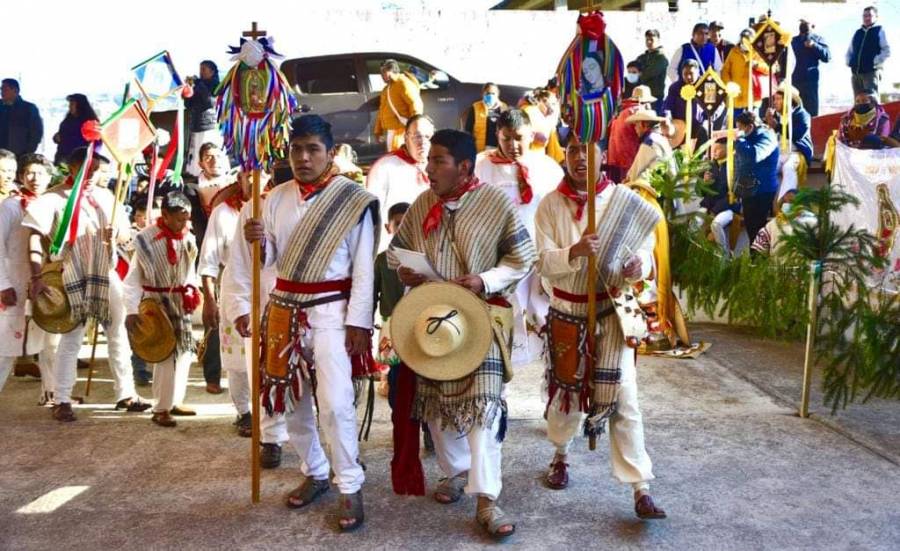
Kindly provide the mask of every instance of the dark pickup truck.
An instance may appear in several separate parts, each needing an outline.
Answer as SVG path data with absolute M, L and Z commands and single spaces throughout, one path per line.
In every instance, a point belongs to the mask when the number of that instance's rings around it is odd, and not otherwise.
M 298 97 L 301 112 L 319 114 L 331 123 L 336 143 L 349 143 L 357 153 L 360 163 L 368 164 L 384 153 L 384 144 L 376 142 L 373 131 L 378 110 L 380 93 L 384 86 L 380 71 L 381 64 L 387 59 L 396 59 L 403 70 L 419 79 L 425 113 L 434 121 L 437 128 L 462 128 L 466 114 L 472 103 L 480 99 L 483 83 L 463 83 L 431 65 L 408 55 L 386 52 L 372 52 L 297 58 L 284 61 L 281 68 Z M 524 87 L 499 84 L 502 100 L 513 106 L 529 89 Z

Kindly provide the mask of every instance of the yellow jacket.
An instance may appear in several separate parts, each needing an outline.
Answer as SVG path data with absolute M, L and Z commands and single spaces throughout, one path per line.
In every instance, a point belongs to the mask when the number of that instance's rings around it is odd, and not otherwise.
M 749 96 L 748 87 L 750 54 L 746 54 L 741 50 L 739 46 L 734 46 L 730 51 L 724 63 L 721 72 L 721 76 L 724 83 L 735 82 L 740 88 L 740 94 L 734 99 L 734 108 L 747 108 Z M 753 60 L 758 63 L 755 69 L 756 74 L 768 74 L 769 71 L 764 62 L 755 51 L 752 52 Z M 754 96 L 754 106 L 757 107 L 761 104 L 761 98 Z
M 396 80 L 388 84 L 382 89 L 378 113 L 374 130 L 376 136 L 384 135 L 388 131 L 403 131 L 405 127 L 405 119 L 423 113 L 423 103 L 420 95 L 419 86 L 416 79 L 405 74 L 401 73 Z

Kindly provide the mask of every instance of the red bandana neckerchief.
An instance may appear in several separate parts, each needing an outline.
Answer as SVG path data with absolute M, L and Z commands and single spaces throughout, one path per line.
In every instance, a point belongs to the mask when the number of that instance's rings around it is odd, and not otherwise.
M 440 226 L 444 210 L 443 209 L 446 203 L 460 200 L 467 193 L 481 186 L 481 183 L 476 176 L 471 176 L 462 184 L 461 184 L 456 192 L 450 196 L 438 199 L 429 210 L 423 222 L 422 229 L 426 237 Z
M 156 219 L 156 225 L 159 231 L 155 239 L 157 240 L 165 238 L 166 240 L 167 252 L 167 258 L 170 265 L 176 265 L 178 261 L 177 251 L 175 249 L 174 241 L 183 239 L 187 233 L 187 227 L 178 234 L 175 233 L 164 224 L 162 217 Z
M 236 211 L 239 212 L 241 211 L 242 207 L 247 201 L 243 196 L 244 195 L 240 192 L 225 199 L 223 202 Z
M 317 193 L 326 187 L 331 180 L 340 173 L 339 169 L 332 162 L 314 182 L 306 183 L 296 180 L 297 182 L 301 197 L 304 201 L 308 200 L 311 196 Z
M 517 181 L 518 179 L 519 197 L 521 204 L 529 204 L 533 198 L 533 193 L 529 175 L 529 171 L 527 167 L 519 161 L 505 157 L 499 149 L 495 149 L 488 155 L 488 159 L 494 164 L 501 164 L 499 165 L 511 164 L 515 165 L 518 170 Z
M 28 205 L 38 196 L 35 193 L 23 187 L 18 190 L 14 190 L 11 195 L 19 197 L 20 204 L 23 210 L 27 209 Z
M 405 144 L 391 153 L 391 154 L 408 164 L 415 166 L 417 170 L 417 183 L 424 185 L 429 185 L 429 179 L 427 175 L 421 167 L 421 164 L 412 157 Z
M 587 200 L 587 193 L 580 193 L 573 188 L 567 176 L 564 178 L 557 187 L 557 191 L 567 198 L 573 201 L 576 205 L 576 211 L 574 217 L 575 221 L 581 221 Z M 595 195 L 599 195 L 612 181 L 606 177 L 605 172 L 596 186 Z

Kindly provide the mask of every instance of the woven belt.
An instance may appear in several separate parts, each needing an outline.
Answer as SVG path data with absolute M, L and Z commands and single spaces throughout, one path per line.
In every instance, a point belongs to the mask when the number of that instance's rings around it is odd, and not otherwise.
M 558 299 L 577 304 L 586 304 L 589 298 L 587 294 L 573 294 L 555 287 L 553 289 L 553 296 Z M 608 292 L 598 292 L 595 294 L 597 302 L 611 298 Z
M 280 291 L 301 294 L 318 294 L 332 292 L 348 293 L 352 287 L 352 278 L 340 280 L 317 282 L 299 282 L 278 278 L 276 281 L 275 289 Z

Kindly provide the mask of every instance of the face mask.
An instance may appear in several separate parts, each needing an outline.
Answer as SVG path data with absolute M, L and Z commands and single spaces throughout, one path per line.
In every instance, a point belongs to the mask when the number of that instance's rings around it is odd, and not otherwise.
M 633 84 L 638 82 L 639 78 L 639 74 L 635 73 L 630 73 L 630 72 L 625 74 L 625 77 L 626 81 Z
M 483 101 L 486 105 L 490 105 L 489 106 L 494 104 L 497 98 L 496 94 L 492 94 L 488 93 L 490 94 L 484 94 L 483 97 Z
M 873 109 L 873 106 L 870 104 L 859 104 L 854 107 L 854 111 L 858 114 L 863 114 L 867 113 Z
M 781 204 L 781 212 L 786 216 L 790 215 L 792 206 L 791 203 L 786 202 Z

